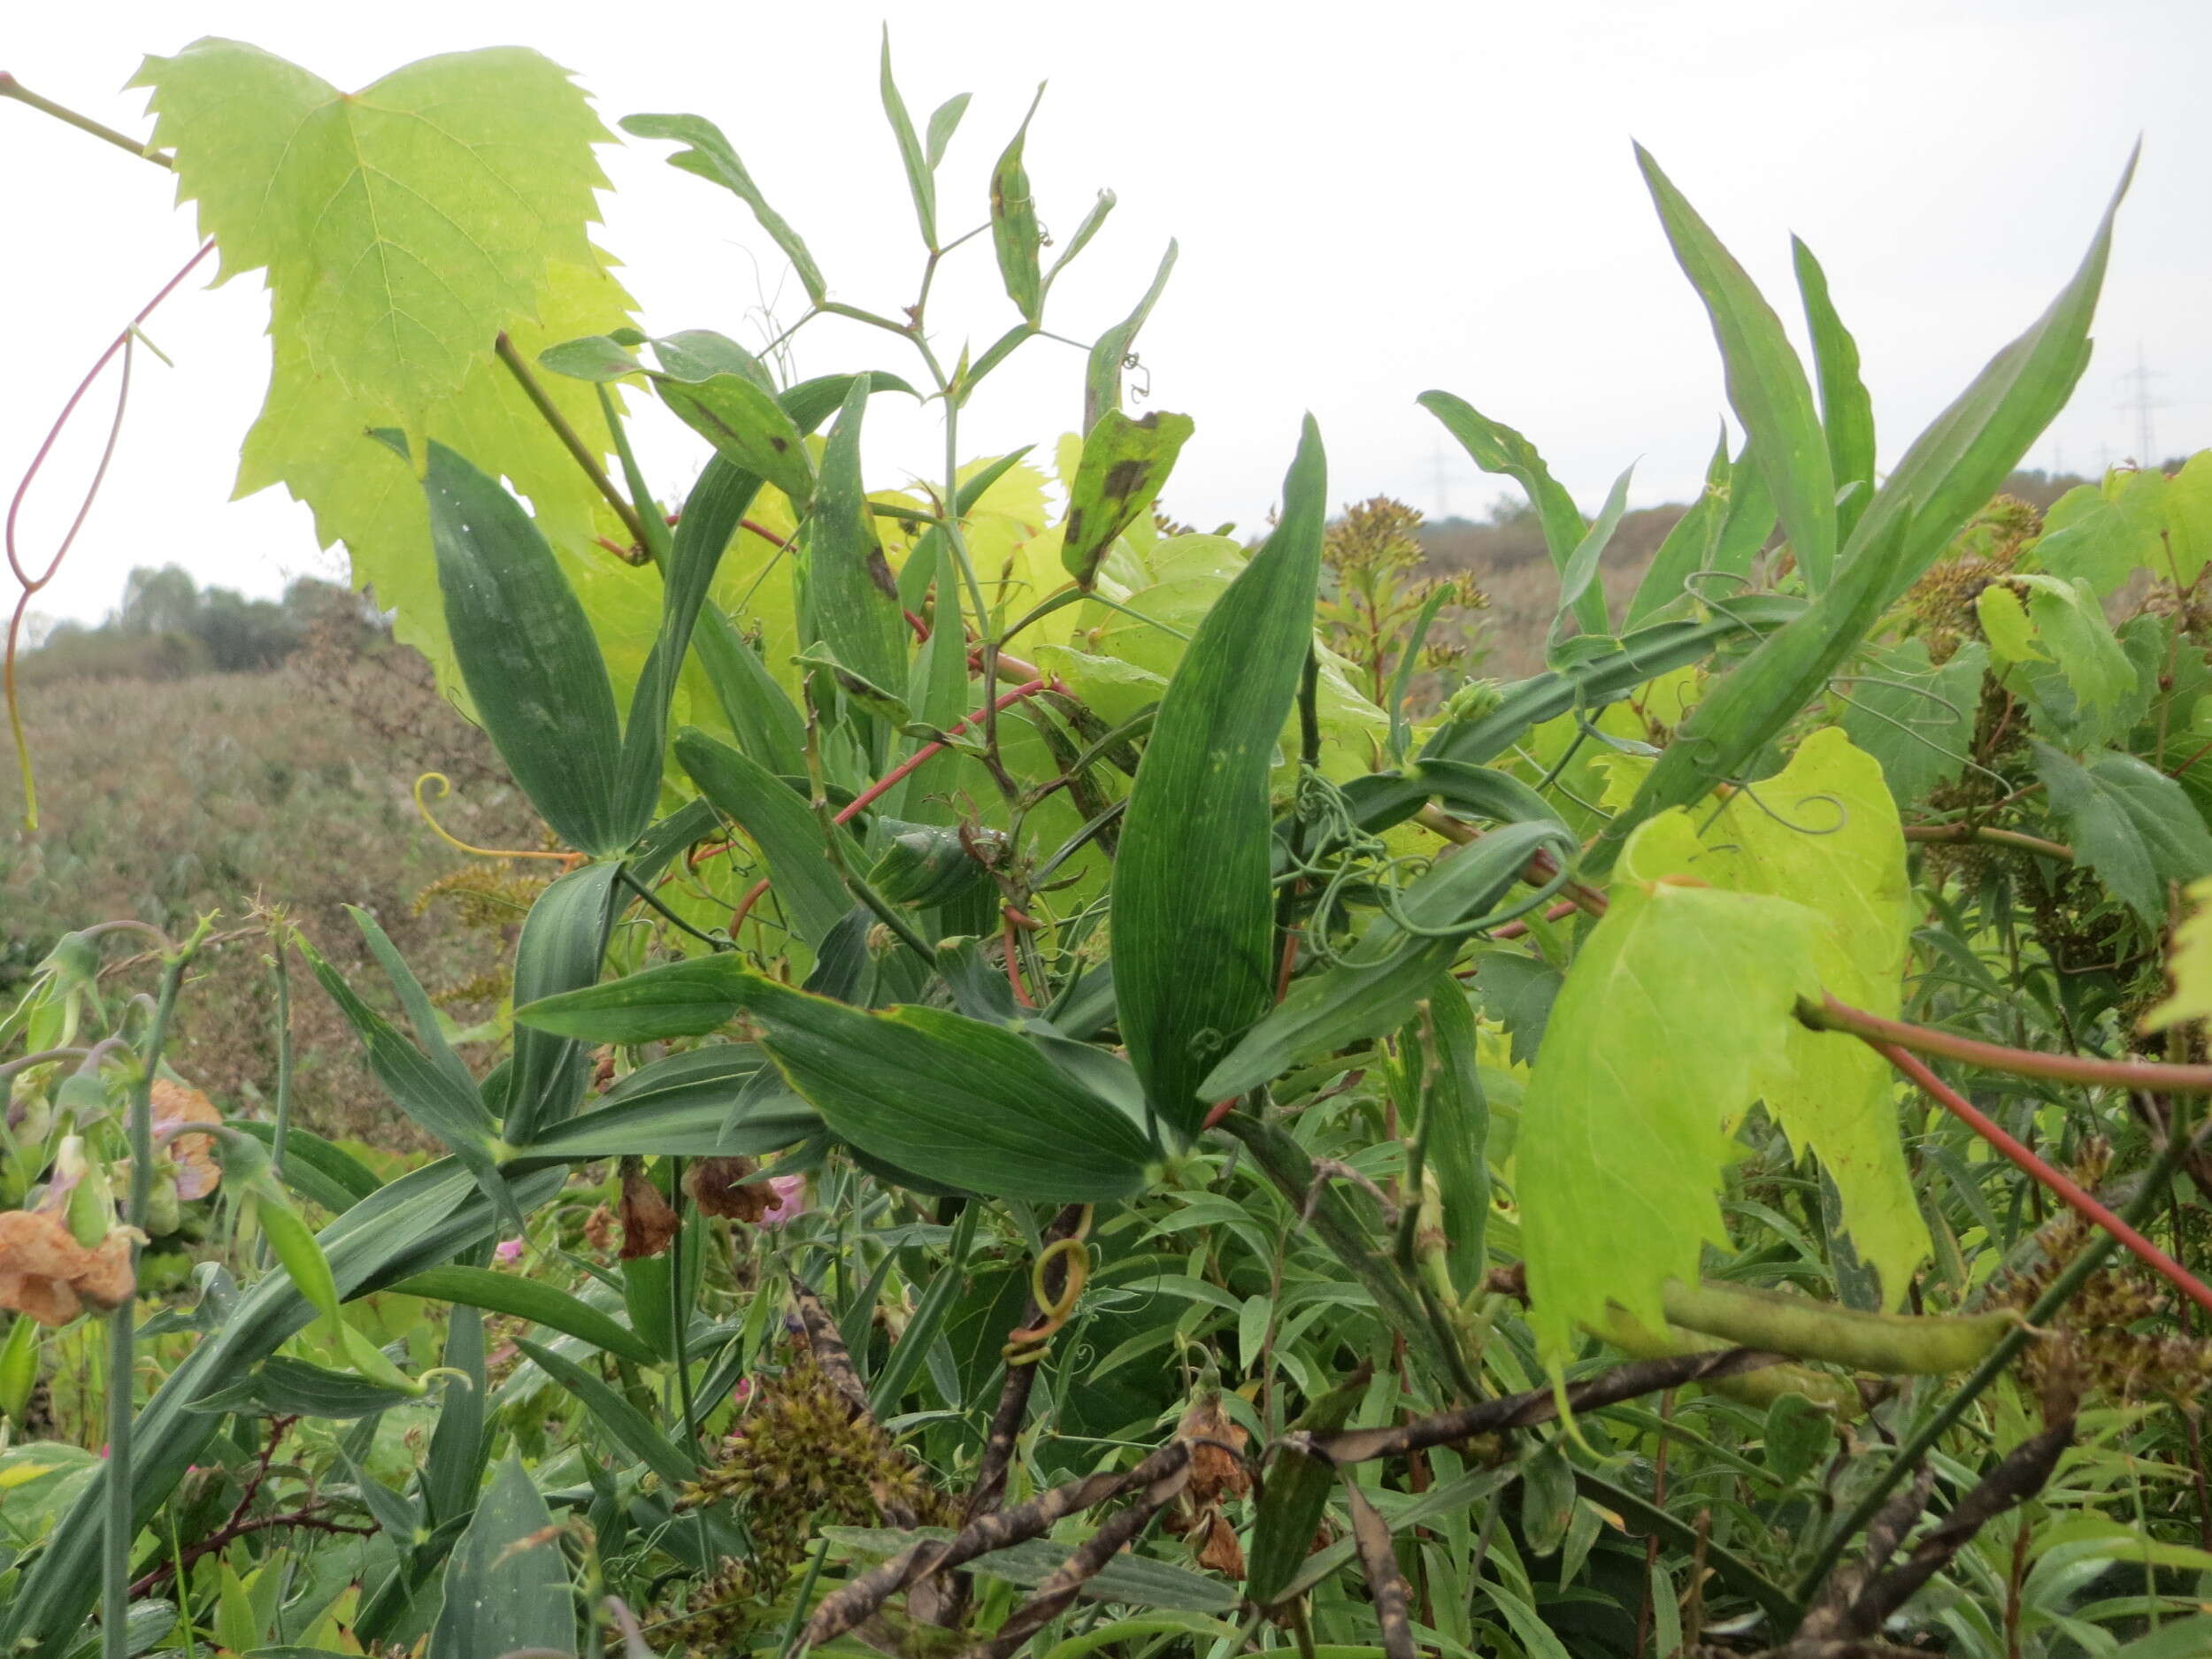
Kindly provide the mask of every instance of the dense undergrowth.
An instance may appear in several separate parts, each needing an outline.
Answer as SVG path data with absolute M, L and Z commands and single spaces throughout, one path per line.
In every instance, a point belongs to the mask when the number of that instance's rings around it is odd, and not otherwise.
M 471 902 L 527 909 L 474 1025 L 439 1003 L 442 972 L 366 904 L 344 956 L 274 839 L 297 792 L 357 790 L 368 841 L 410 823 L 398 779 L 320 769 L 273 795 L 265 761 L 220 752 L 165 786 L 222 817 L 267 903 L 243 917 L 187 918 L 201 890 L 151 856 L 42 959 L 5 1015 L 0 1372 L 0 1639 L 23 1653 L 668 1654 L 1513 1655 L 2183 1655 L 2212 1646 L 2203 1325 L 2212 904 L 2212 454 L 2023 502 L 1999 492 L 2081 376 L 2118 197 L 2055 301 L 1886 470 L 1853 344 L 1809 250 L 1795 250 L 1811 361 L 1655 161 L 1638 153 L 1665 233 L 1712 319 L 1742 433 L 1632 581 L 1606 576 L 1629 480 L 1586 516 L 1525 437 L 1446 391 L 1420 399 L 1478 463 L 1525 489 L 1553 587 L 1532 673 L 1494 680 L 1494 596 L 1422 565 L 1411 517 L 1387 501 L 1334 510 L 1322 434 L 1306 421 L 1263 541 L 1194 534 L 1156 510 L 1191 421 L 1121 407 L 1155 288 L 1085 352 L 1083 430 L 1010 456 L 964 458 L 960 413 L 1008 354 L 1064 343 L 1044 322 L 1054 275 L 1101 227 L 1110 195 L 1049 250 L 1017 133 L 956 232 L 937 182 L 966 96 L 915 124 L 884 58 L 879 89 L 924 245 L 911 302 L 849 303 L 710 121 L 638 114 L 622 126 L 741 203 L 791 265 L 807 310 L 868 326 L 895 357 L 801 380 L 718 333 L 644 334 L 588 232 L 603 130 L 563 71 L 514 50 L 428 60 L 348 96 L 250 47 L 210 40 L 148 65 L 158 144 L 228 268 L 264 269 L 273 296 L 273 384 L 241 482 L 288 484 L 479 722 L 555 842 L 487 841 Z M 379 1164 L 306 1125 L 293 1018 L 316 998 L 338 1010 L 422 1153 Z M 249 993 L 192 979 L 224 929 L 266 977 L 274 1054 L 211 1096 L 179 1010 Z M 944 476 L 869 490 L 859 436 L 878 396 L 923 397 L 947 423 Z M 658 398 L 708 446 L 681 503 L 654 500 L 628 447 L 625 399 Z M 995 260 L 1013 319 L 965 345 L 930 308 L 938 265 L 972 238 Z M 127 952 L 155 957 L 150 996 L 105 972 Z M 70 845 L 51 787 L 34 846 Z

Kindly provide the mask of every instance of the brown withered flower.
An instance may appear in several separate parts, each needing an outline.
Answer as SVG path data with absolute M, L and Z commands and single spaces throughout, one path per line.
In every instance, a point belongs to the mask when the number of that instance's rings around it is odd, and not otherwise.
M 716 1156 L 699 1159 L 685 1171 L 684 1187 L 705 1215 L 740 1221 L 750 1225 L 758 1224 L 777 1202 L 777 1194 L 767 1182 L 754 1181 L 758 1167 L 754 1160 L 741 1156 Z
M 621 1166 L 618 1212 L 622 1233 L 619 1257 L 626 1261 L 657 1256 L 667 1249 L 680 1225 L 679 1214 L 646 1172 L 640 1159 L 626 1158 Z
M 204 1198 L 216 1189 L 222 1173 L 214 1156 L 214 1139 L 208 1134 L 179 1133 L 170 1140 L 167 1151 L 176 1165 L 177 1197 L 185 1202 Z M 180 1123 L 220 1124 L 223 1115 L 203 1091 L 188 1086 L 157 1078 L 151 1086 L 151 1117 L 157 1129 Z
M 1177 1437 L 1193 1441 L 1189 1479 L 1185 1492 L 1194 1508 L 1202 1508 L 1225 1496 L 1242 1496 L 1251 1489 L 1251 1479 L 1240 1455 L 1248 1440 L 1248 1432 L 1228 1417 L 1217 1390 L 1202 1394 L 1187 1410 L 1178 1425 Z
M 0 1306 L 13 1310 L 46 1326 L 60 1326 L 73 1320 L 87 1303 L 104 1311 L 123 1305 L 135 1290 L 131 1256 L 132 1234 L 118 1227 L 91 1250 L 80 1246 L 59 1215 L 40 1211 L 12 1210 L 0 1213 Z

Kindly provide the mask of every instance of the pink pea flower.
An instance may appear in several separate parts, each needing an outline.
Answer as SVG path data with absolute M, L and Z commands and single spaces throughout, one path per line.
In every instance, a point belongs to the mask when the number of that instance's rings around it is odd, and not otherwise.
M 806 1180 L 803 1175 L 792 1174 L 772 1177 L 768 1184 L 775 1196 L 773 1202 L 760 1217 L 760 1225 L 766 1226 L 781 1226 L 808 1209 L 805 1194 Z
M 495 1259 L 503 1264 L 511 1264 L 520 1260 L 526 1249 L 526 1241 L 519 1238 L 501 1240 L 495 1247 Z

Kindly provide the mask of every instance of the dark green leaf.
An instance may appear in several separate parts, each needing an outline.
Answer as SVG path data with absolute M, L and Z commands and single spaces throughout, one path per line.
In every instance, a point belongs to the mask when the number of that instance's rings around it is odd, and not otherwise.
M 1115 539 L 1152 505 L 1194 426 L 1189 417 L 1156 411 L 1135 420 L 1116 410 L 1105 412 L 1087 434 L 1063 526 L 1062 564 L 1079 585 L 1087 588 Z
M 334 1371 L 283 1356 L 273 1356 L 241 1379 L 194 1401 L 189 1408 L 195 1411 L 220 1414 L 234 1412 L 262 1416 L 298 1416 L 334 1420 L 350 1420 L 413 1402 L 414 1394 L 373 1383 L 356 1374 Z
M 1427 1044 L 1420 1131 L 1426 1164 L 1436 1179 L 1448 1249 L 1447 1266 L 1452 1283 L 1463 1295 L 1475 1293 L 1488 1268 L 1486 1233 L 1492 1197 L 1486 1152 L 1489 1117 L 1478 1064 L 1478 1027 L 1466 994 L 1448 972 L 1432 979 L 1427 1001 Z
M 1572 1471 L 1558 1440 L 1555 1438 L 1534 1449 L 1523 1462 L 1521 1518 L 1523 1532 L 1532 1553 L 1540 1556 L 1556 1554 L 1565 1540 L 1577 1497 Z
M 741 472 L 774 485 L 789 498 L 795 511 L 803 514 L 812 499 L 816 485 L 814 465 L 795 424 L 772 393 L 746 376 L 724 372 L 694 382 L 665 373 L 652 376 L 655 388 L 672 412 L 716 447 L 718 452 Z
M 860 471 L 860 434 L 869 383 L 863 376 L 856 380 L 830 433 L 823 458 L 814 511 L 805 526 L 800 583 L 803 640 L 819 640 L 827 645 L 839 662 L 876 687 L 903 689 L 907 680 L 907 631 L 895 582 L 876 534 Z
M 1157 1154 L 1142 1131 L 1118 1110 L 1079 1087 L 1020 1034 L 948 1011 L 910 1006 L 872 1015 L 751 975 L 742 988 L 742 1011 L 761 1032 L 760 1043 L 835 1133 L 867 1154 L 925 1178 L 985 1194 L 1053 1202 L 1100 1201 L 1125 1196 L 1140 1187 Z
M 804 777 L 803 719 L 789 695 L 726 616 L 717 609 L 706 611 L 695 642 L 722 711 L 744 753 L 773 776 Z
M 1563 979 L 1559 969 L 1540 959 L 1505 949 L 1484 951 L 1475 958 L 1475 974 L 1468 987 L 1487 1016 L 1505 1024 L 1510 1039 L 1509 1058 L 1516 1064 L 1533 1063 L 1551 1007 Z
M 511 1001 L 520 1004 L 588 986 L 596 979 L 609 931 L 618 865 L 602 863 L 567 872 L 540 895 L 525 920 L 515 949 Z M 573 1111 L 584 1091 L 586 1056 L 570 1041 L 538 1032 L 517 1029 L 507 1082 L 503 1134 L 511 1144 L 526 1144 Z
M 1398 910 L 1420 933 L 1407 933 L 1389 914 L 1377 918 L 1342 962 L 1294 980 L 1286 996 L 1256 1022 L 1197 1087 L 1208 1100 L 1232 1098 L 1260 1086 L 1307 1061 L 1402 1025 L 1452 959 L 1466 934 L 1502 918 L 1492 914 L 1536 852 L 1546 849 L 1562 860 L 1572 860 L 1578 843 L 1555 820 L 1501 827 L 1444 860 L 1399 895 Z M 1123 947 L 1118 967 L 1126 973 L 1128 941 L 1116 930 Z M 1125 1036 L 1129 1027 L 1125 999 Z
M 1835 1424 L 1832 1412 L 1817 1408 L 1801 1394 L 1791 1392 L 1780 1394 L 1768 1408 L 1763 1436 L 1765 1466 L 1782 1484 L 1792 1484 L 1804 1475 L 1828 1449 L 1834 1437 Z
M 617 979 L 516 1006 L 515 1018 L 520 1026 L 588 1042 L 631 1045 L 711 1033 L 729 1020 L 741 1001 L 749 973 L 733 953 L 723 953 L 664 964 Z
M 486 1659 L 522 1650 L 568 1654 L 578 1652 L 576 1604 L 558 1527 L 515 1451 L 511 1451 L 476 1509 L 475 1516 L 448 1563 L 442 1609 L 429 1643 L 428 1659 Z
M 415 1274 L 388 1287 L 396 1294 L 422 1297 L 516 1317 L 576 1338 L 638 1364 L 657 1364 L 660 1356 L 631 1332 L 605 1314 L 552 1286 L 511 1272 L 471 1266 L 446 1266 Z
M 1110 899 L 1121 1030 L 1155 1110 L 1186 1136 L 1195 1133 L 1210 1104 L 1198 1087 L 1220 1056 L 1270 1005 L 1273 986 L 1273 910 L 1269 773 L 1310 649 L 1326 503 L 1325 461 L 1317 429 L 1309 416 L 1284 488 L 1283 514 L 1275 530 L 1207 613 L 1168 687 L 1128 801 Z
M 1779 504 L 1781 520 L 1809 590 L 1816 595 L 1829 585 L 1837 552 L 1836 481 L 1809 380 L 1776 315 L 1740 266 L 1640 144 L 1635 152 L 1676 257 L 1709 311 L 1725 366 L 1728 395 Z
M 818 947 L 853 904 L 831 860 L 821 820 L 794 789 L 755 761 L 693 727 L 679 733 L 675 745 L 677 758 L 716 809 L 741 827 L 762 851 L 779 900 L 795 931 L 810 947 Z M 845 856 L 857 865 L 858 849 L 848 846 Z
M 697 1478 L 694 1463 L 637 1409 L 601 1379 L 557 1352 L 519 1337 L 515 1345 L 580 1402 L 595 1424 L 664 1481 L 680 1485 Z
M 489 736 L 534 805 L 562 840 L 595 856 L 614 853 L 634 836 L 618 821 L 621 739 L 611 687 L 592 626 L 541 534 L 511 495 L 451 449 L 433 441 L 424 482 L 449 632 L 467 688 Z
M 1245 1594 L 1254 1604 L 1265 1608 L 1279 1598 L 1312 1548 L 1333 1483 L 1333 1471 L 1325 1460 L 1286 1448 L 1269 1468 L 1264 1494 L 1257 1504 L 1248 1552 Z M 1340 1386 L 1308 1406 L 1293 1426 L 1310 1433 L 1327 1435 L 1342 1428 L 1365 1391 L 1364 1376 Z
M 819 1118 L 784 1086 L 764 1057 L 749 1045 L 718 1044 L 667 1056 L 625 1077 L 588 1110 L 557 1125 L 526 1149 L 517 1163 L 526 1167 L 543 1158 L 571 1162 L 626 1156 L 733 1156 L 779 1151 L 820 1130 Z M 748 1110 L 733 1118 L 733 1110 L 742 1101 Z
M 366 1166 L 340 1147 L 294 1124 L 288 1127 L 285 1161 L 280 1179 L 301 1195 L 335 1216 L 376 1192 L 382 1184 Z M 274 1145 L 273 1124 L 239 1119 L 230 1126 L 270 1148 Z

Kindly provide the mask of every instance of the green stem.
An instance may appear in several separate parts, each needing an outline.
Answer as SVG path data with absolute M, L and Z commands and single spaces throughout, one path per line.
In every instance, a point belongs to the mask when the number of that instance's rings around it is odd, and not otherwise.
M 130 1581 L 130 1547 L 135 1530 L 132 1458 L 136 1297 L 134 1292 L 109 1314 L 108 1456 L 105 1473 L 102 1614 L 103 1659 L 129 1659 L 127 1628 Z M 156 1007 L 130 1099 L 127 1130 L 132 1162 L 126 1222 L 142 1233 L 151 1194 L 153 1154 L 150 1094 L 184 972 L 212 923 L 209 918 L 165 962 Z M 132 1277 L 134 1286 L 138 1248 L 132 1244 Z
M 649 551 L 655 544 L 634 508 L 605 472 L 595 453 L 582 440 L 544 389 L 503 330 L 495 337 L 495 349 L 534 408 L 623 523 L 636 546 Z
M 277 1074 L 275 1085 L 274 1119 L 272 1139 L 272 1166 L 280 1181 L 283 1178 L 286 1150 L 291 1119 L 294 1057 L 290 1018 L 290 1002 L 287 940 L 279 935 L 273 962 L 277 1001 Z
M 165 169 L 173 169 L 174 162 L 168 154 L 152 150 L 127 134 L 29 90 L 10 73 L 0 70 L 0 97 L 12 98 Z
M 2112 1235 L 2100 1231 L 2028 1310 L 2022 1324 L 2001 1338 L 1979 1363 L 1911 1437 L 1827 1540 L 1798 1584 L 1794 1594 L 1800 1601 L 1809 1601 L 1831 1573 L 1852 1539 L 1870 1522 L 1898 1482 L 1916 1467 L 1940 1439 L 2093 1274 L 2099 1271 L 2117 1245 Z M 2131 1225 L 2147 1217 L 2195 1142 L 2194 1129 L 2183 1125 L 2177 1112 L 2165 1148 L 2145 1175 L 2141 1187 L 2119 1213 Z
M 1919 825 L 1905 826 L 1901 833 L 1908 842 L 1939 844 L 1977 841 L 2012 848 L 2056 861 L 2073 862 L 2077 856 L 2075 849 L 2062 843 L 2014 831 L 1984 826 L 1962 823 L 1955 825 Z

